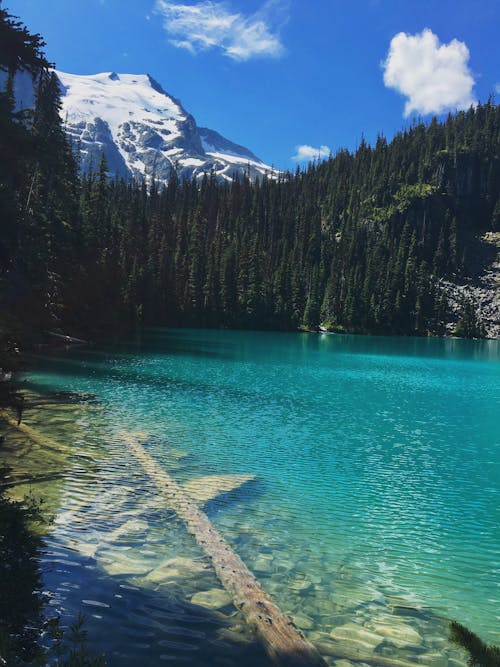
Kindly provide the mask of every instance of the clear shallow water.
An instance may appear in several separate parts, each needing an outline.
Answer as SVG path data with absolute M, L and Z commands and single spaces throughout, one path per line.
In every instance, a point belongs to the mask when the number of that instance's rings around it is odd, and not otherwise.
M 53 494 L 54 528 L 49 538 L 45 564 L 47 586 L 55 591 L 53 605 L 69 613 L 83 604 L 90 613 L 91 630 L 112 664 L 158 664 L 159 660 L 194 664 L 265 664 L 231 604 L 208 610 L 191 604 L 197 592 L 218 589 L 218 582 L 192 541 L 156 494 L 120 440 L 120 431 L 143 432 L 148 451 L 180 481 L 216 474 L 254 474 L 256 481 L 207 505 L 208 514 L 285 612 L 289 612 L 332 664 L 335 645 L 376 662 L 377 653 L 415 663 L 442 666 L 461 659 L 445 640 L 445 618 L 456 618 L 490 641 L 500 642 L 500 349 L 499 342 L 183 330 L 151 330 L 140 344 L 100 351 L 81 351 L 38 361 L 29 378 L 29 388 L 40 392 L 73 391 L 95 394 L 95 402 L 62 418 L 40 419 L 39 427 L 59 441 L 71 437 L 68 471 Z M 165 561 L 178 573 L 162 579 L 150 573 Z M 360 628 L 372 634 L 361 641 L 356 633 Z M 134 638 L 123 647 L 123 635 Z M 76 448 L 87 457 L 74 456 Z

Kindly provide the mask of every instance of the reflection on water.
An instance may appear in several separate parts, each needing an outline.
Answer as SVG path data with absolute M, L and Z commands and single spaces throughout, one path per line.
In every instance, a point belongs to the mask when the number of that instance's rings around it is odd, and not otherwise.
M 225 332 L 151 331 L 140 346 L 84 351 L 55 359 L 38 359 L 27 387 L 36 392 L 76 391 L 95 395 L 95 400 L 27 412 L 27 421 L 61 444 L 61 454 L 38 451 L 37 447 L 11 447 L 20 481 L 29 471 L 40 478 L 34 489 L 47 496 L 47 512 L 54 515 L 43 565 L 47 587 L 55 593 L 51 604 L 68 615 L 83 606 L 90 621 L 89 630 L 113 665 L 155 665 L 162 661 L 193 665 L 265 664 L 265 658 L 194 542 L 128 453 L 118 434 L 124 430 L 144 432 L 146 449 L 183 484 L 205 475 L 253 475 L 255 480 L 206 503 L 209 516 L 284 611 L 289 613 L 331 664 L 344 656 L 377 665 L 377 657 L 418 665 L 460 665 L 464 657 L 446 641 L 446 618 L 457 618 L 491 641 L 498 641 L 500 444 L 493 402 L 499 390 L 499 348 L 496 342 L 482 342 Z M 14 491 L 22 495 L 27 486 L 19 485 Z

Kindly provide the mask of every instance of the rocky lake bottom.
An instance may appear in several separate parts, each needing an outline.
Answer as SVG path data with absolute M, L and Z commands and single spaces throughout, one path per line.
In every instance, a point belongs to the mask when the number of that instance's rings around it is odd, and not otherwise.
M 44 499 L 43 512 L 49 519 L 41 562 L 45 589 L 50 592 L 48 609 L 68 620 L 83 610 L 94 649 L 105 653 L 108 665 L 155 665 L 161 662 L 192 665 L 266 665 L 268 658 L 216 577 L 212 566 L 128 450 L 123 433 L 135 433 L 147 451 L 195 498 L 265 589 L 331 665 L 459 667 L 466 664 L 465 655 L 448 641 L 448 619 L 460 620 L 489 641 L 498 641 L 499 551 L 498 507 L 500 446 L 492 415 L 480 399 L 498 389 L 498 347 L 446 346 L 447 341 L 407 341 L 404 349 L 400 340 L 218 332 L 153 332 L 141 347 L 79 352 L 35 360 L 25 385 L 28 407 L 23 422 L 46 439 L 36 443 L 12 427 L 7 431 L 2 460 L 12 468 L 12 494 L 19 499 L 28 493 Z

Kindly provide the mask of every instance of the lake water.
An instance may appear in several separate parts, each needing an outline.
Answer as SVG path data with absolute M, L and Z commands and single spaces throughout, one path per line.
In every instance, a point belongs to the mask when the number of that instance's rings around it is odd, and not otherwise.
M 500 350 L 499 342 L 326 335 L 151 329 L 139 343 L 102 350 L 83 350 L 35 360 L 27 381 L 28 390 L 43 395 L 53 392 L 78 392 L 94 396 L 90 400 L 26 414 L 26 422 L 61 444 L 61 477 L 32 487 L 47 496 L 47 510 L 54 516 L 43 561 L 46 587 L 54 592 L 50 604 L 67 619 L 83 608 L 93 643 L 107 654 L 108 664 L 265 665 L 265 658 L 243 621 L 224 596 L 209 564 L 127 449 L 122 432 L 136 433 L 147 450 L 179 483 L 210 475 L 241 474 L 256 477 L 238 490 L 208 502 L 206 512 L 279 606 L 293 617 L 331 665 L 342 655 L 377 665 L 377 656 L 435 667 L 463 664 L 464 656 L 446 641 L 446 622 L 452 618 L 466 624 L 488 641 L 500 643 Z

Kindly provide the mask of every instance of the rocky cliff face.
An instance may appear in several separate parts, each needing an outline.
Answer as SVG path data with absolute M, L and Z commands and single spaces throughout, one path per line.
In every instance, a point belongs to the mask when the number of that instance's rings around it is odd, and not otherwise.
M 180 177 L 201 177 L 203 173 L 214 171 L 219 180 L 229 180 L 236 174 L 247 173 L 252 179 L 271 172 L 271 168 L 266 165 L 249 150 L 226 139 L 213 130 L 198 127 L 194 118 L 184 109 L 179 101 L 166 93 L 160 85 L 148 75 L 107 73 L 85 76 L 57 72 L 61 84 L 62 98 L 62 116 L 67 132 L 81 153 L 81 170 L 96 169 L 102 153 L 106 156 L 110 172 L 126 178 L 167 180 L 174 168 Z
M 446 326 L 446 334 L 452 335 L 461 315 L 464 301 L 468 301 L 473 305 L 477 319 L 484 327 L 484 332 L 487 338 L 500 339 L 500 232 L 489 231 L 472 241 L 469 246 L 472 250 L 468 268 L 469 277 L 459 282 L 454 282 L 447 280 L 441 280 L 439 286 L 445 295 L 448 306 L 448 320 Z

